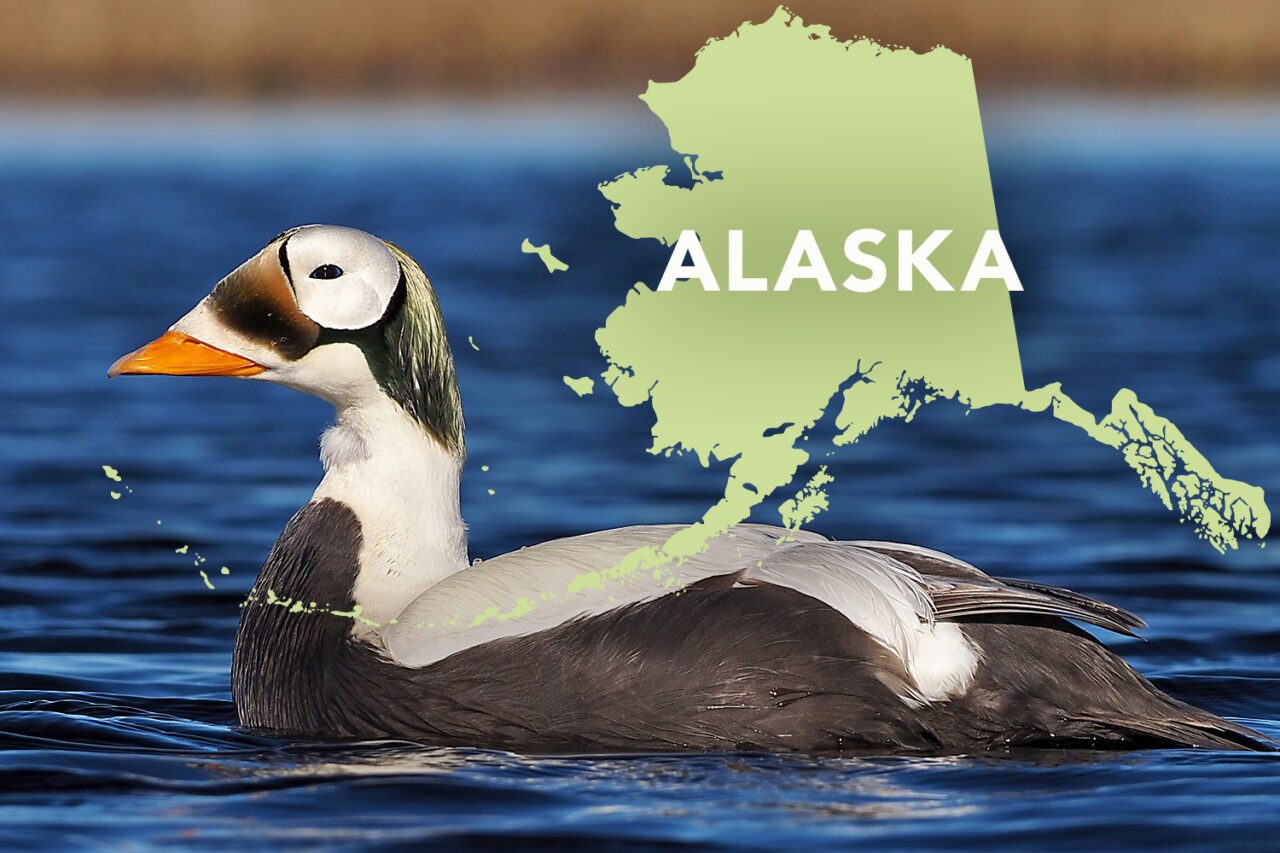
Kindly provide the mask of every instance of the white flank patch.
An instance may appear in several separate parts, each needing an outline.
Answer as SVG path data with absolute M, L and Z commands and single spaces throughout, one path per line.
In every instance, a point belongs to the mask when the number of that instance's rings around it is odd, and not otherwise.
M 936 622 L 926 631 L 921 631 L 915 639 L 907 669 L 921 691 L 922 697 L 930 701 L 939 701 L 962 695 L 971 684 L 981 659 L 978 649 L 966 636 L 958 623 Z

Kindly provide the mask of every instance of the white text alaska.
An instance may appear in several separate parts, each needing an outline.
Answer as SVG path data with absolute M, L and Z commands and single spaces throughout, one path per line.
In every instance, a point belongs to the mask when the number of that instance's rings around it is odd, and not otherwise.
M 694 230 L 685 230 L 680 233 L 658 287 L 658 291 L 671 291 L 679 281 L 698 281 L 705 291 L 789 291 L 795 283 L 835 293 L 838 289 L 859 293 L 873 292 L 885 286 L 890 271 L 884 259 L 868 252 L 865 247 L 881 245 L 887 234 L 871 227 L 852 231 L 844 241 L 843 256 L 856 268 L 838 286 L 811 230 L 798 230 L 784 264 L 772 284 L 767 277 L 747 276 L 744 272 L 743 231 L 728 230 L 727 280 L 723 289 Z M 911 230 L 897 231 L 897 291 L 911 291 L 916 283 L 937 291 L 973 292 L 984 282 L 1001 284 L 1009 291 L 1023 291 L 1022 286 L 998 231 L 993 229 L 985 231 L 974 252 L 971 263 L 959 287 L 953 286 L 929 259 L 950 234 L 951 230 L 934 230 L 917 243 Z

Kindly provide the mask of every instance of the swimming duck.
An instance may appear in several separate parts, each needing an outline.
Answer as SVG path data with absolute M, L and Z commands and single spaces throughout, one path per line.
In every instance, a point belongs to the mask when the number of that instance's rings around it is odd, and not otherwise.
M 1270 748 L 1264 736 L 1164 694 L 1073 621 L 1131 635 L 1145 623 L 1122 609 L 1055 586 L 989 576 L 966 562 L 923 547 L 876 541 L 833 541 L 813 533 L 752 524 L 737 525 L 682 564 L 612 577 L 607 570 L 641 547 L 661 546 L 678 526 L 633 526 L 545 542 L 471 565 L 458 496 L 464 457 L 464 423 L 454 364 L 436 294 L 419 265 L 401 249 L 359 229 L 312 224 L 286 231 L 229 275 L 160 338 L 114 363 L 108 374 L 233 375 L 271 381 L 319 396 L 336 406 L 336 420 L 320 440 L 324 475 L 311 500 L 290 520 L 267 558 L 241 616 L 232 660 L 232 691 L 240 724 L 253 731 L 288 737 L 410 740 L 535 752 L 675 751 L 975 751 L 1021 746 Z

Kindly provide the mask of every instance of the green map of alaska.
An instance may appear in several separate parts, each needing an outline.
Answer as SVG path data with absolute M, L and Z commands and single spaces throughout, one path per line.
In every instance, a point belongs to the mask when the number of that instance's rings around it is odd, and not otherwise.
M 798 488 L 792 481 L 810 458 L 801 441 L 820 418 L 834 416 L 838 444 L 855 443 L 885 419 L 911 419 L 921 406 L 944 400 L 973 409 L 1005 404 L 1059 418 L 1116 451 L 1149 490 L 1219 552 L 1266 534 L 1271 520 L 1261 488 L 1220 476 L 1174 425 L 1122 388 L 1101 418 L 1079 407 L 1055 384 L 1029 391 L 1024 384 L 1009 294 L 1001 281 L 984 282 L 975 292 L 958 292 L 983 232 L 998 227 L 970 61 L 941 47 L 924 54 L 887 48 L 867 40 L 843 42 L 779 9 L 773 17 L 703 46 L 690 73 L 674 83 L 651 83 L 643 99 L 669 131 L 672 148 L 683 157 L 693 186 L 676 186 L 663 165 L 639 169 L 601 185 L 623 234 L 673 245 L 682 230 L 696 230 L 718 281 L 728 280 L 728 231 L 743 230 L 745 275 L 776 277 L 800 228 L 812 230 L 837 282 L 855 270 L 840 251 L 848 233 L 869 226 L 890 234 L 879 254 L 888 266 L 888 284 L 871 293 L 821 292 L 813 281 L 797 280 L 788 292 L 706 292 L 696 280 L 664 293 L 638 283 L 596 334 L 608 366 L 603 377 L 623 405 L 651 404 L 655 414 L 653 452 L 694 452 L 703 464 L 731 460 L 723 497 L 694 525 L 650 552 L 635 554 L 618 572 L 656 566 L 700 550 L 708 538 L 747 518 L 753 507 L 781 490 L 783 522 L 798 527 L 826 507 L 830 475 L 824 468 Z M 919 281 L 911 292 L 898 291 L 895 231 L 910 229 L 921 237 L 938 228 L 953 232 L 930 259 L 957 292 L 938 292 Z

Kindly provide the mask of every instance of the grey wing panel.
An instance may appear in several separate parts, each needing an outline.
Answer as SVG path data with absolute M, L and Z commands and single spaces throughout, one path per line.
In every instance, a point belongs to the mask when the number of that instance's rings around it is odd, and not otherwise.
M 990 577 L 974 566 L 942 552 L 922 547 L 900 543 L 877 541 L 852 541 L 848 544 L 876 552 L 907 565 L 924 575 L 957 578 L 977 578 L 984 579 Z
M 1123 609 L 1064 588 L 1023 580 L 991 577 L 972 565 L 942 552 L 917 546 L 887 542 L 856 542 L 859 547 L 875 551 L 910 566 L 928 579 L 937 618 L 944 620 L 984 615 L 1013 614 L 1017 613 L 1057 616 L 1081 621 L 1128 636 L 1136 636 L 1135 631 L 1147 626 L 1141 618 Z
M 1129 611 L 1066 589 L 1032 582 L 991 578 L 984 581 L 972 580 L 930 579 L 930 596 L 935 606 L 937 619 L 950 620 L 983 615 L 1026 614 L 1054 616 L 1082 621 L 1126 636 L 1137 636 L 1136 631 L 1147 626 L 1142 619 Z

